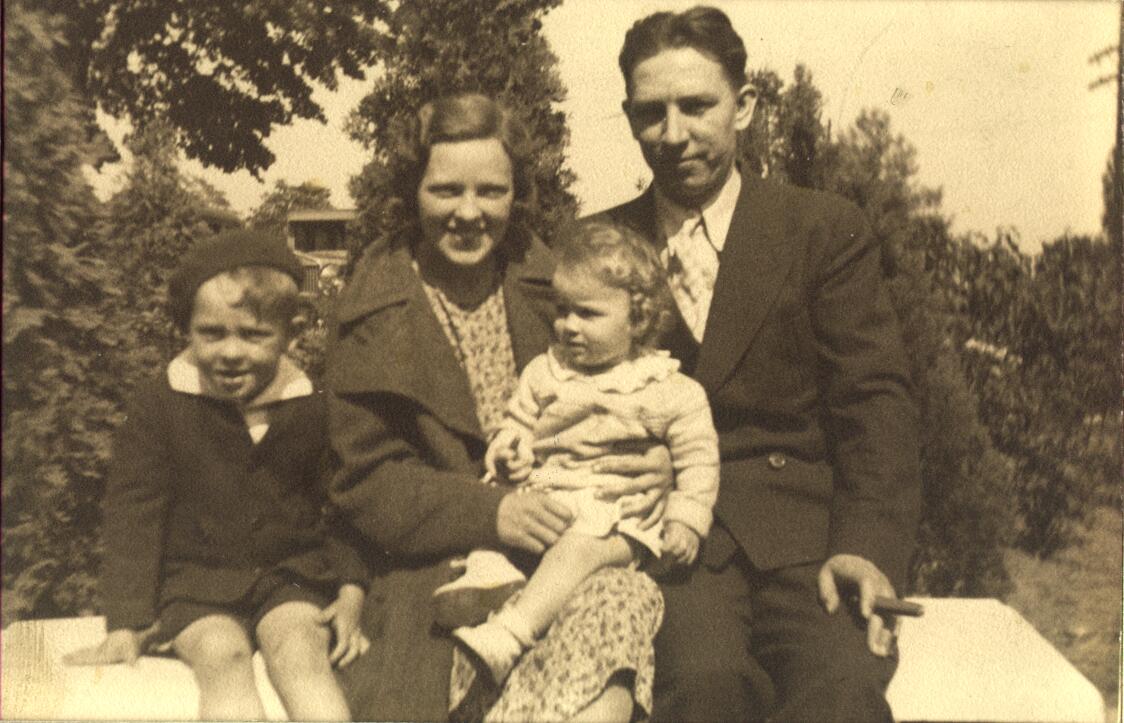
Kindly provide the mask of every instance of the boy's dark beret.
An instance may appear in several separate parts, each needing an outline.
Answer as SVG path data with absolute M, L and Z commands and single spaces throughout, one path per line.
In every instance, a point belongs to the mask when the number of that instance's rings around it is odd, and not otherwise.
M 242 267 L 259 266 L 274 268 L 290 276 L 300 285 L 302 274 L 300 262 L 287 245 L 283 237 L 266 232 L 249 230 L 234 230 L 221 233 L 213 238 L 197 244 L 185 253 L 169 282 L 169 298 L 170 310 L 173 320 L 181 330 L 186 330 L 190 322 L 196 292 L 201 285 L 214 276 Z

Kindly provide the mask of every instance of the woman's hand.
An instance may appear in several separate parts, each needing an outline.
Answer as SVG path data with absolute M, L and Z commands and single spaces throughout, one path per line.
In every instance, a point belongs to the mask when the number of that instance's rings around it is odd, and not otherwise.
M 525 490 L 509 493 L 501 500 L 497 513 L 497 530 L 500 540 L 506 545 L 539 554 L 555 543 L 568 527 L 572 519 L 572 513 L 567 506 L 538 491 Z
M 342 669 L 369 649 L 370 643 L 362 631 L 359 622 L 365 596 L 364 591 L 359 586 L 352 584 L 343 584 L 340 589 L 337 599 L 320 613 L 320 623 L 331 625 L 336 643 L 330 654 L 330 663 Z
M 596 473 L 616 474 L 630 479 L 604 485 L 598 492 L 598 499 L 612 501 L 620 499 L 622 516 L 644 517 L 640 524 L 642 529 L 650 528 L 661 518 L 666 507 L 666 496 L 673 484 L 674 474 L 669 450 L 663 444 L 651 446 L 643 455 L 607 455 L 596 462 L 593 469 Z

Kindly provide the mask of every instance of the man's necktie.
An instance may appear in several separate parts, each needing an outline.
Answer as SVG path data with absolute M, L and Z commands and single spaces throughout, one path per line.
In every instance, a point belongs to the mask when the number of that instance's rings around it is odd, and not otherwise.
M 702 342 L 719 263 L 718 253 L 709 241 L 703 216 L 694 215 L 686 219 L 680 230 L 667 240 L 667 267 L 670 287 L 680 312 L 696 340 Z

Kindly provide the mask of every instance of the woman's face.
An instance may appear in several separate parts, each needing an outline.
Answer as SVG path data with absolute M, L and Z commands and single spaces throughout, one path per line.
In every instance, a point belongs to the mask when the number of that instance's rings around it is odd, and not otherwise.
M 514 198 L 514 187 L 512 163 L 501 142 L 494 138 L 436 143 L 431 147 L 428 163 L 418 188 L 418 203 L 422 240 L 431 252 L 435 251 L 449 264 L 462 267 L 472 267 L 487 261 L 505 236 Z

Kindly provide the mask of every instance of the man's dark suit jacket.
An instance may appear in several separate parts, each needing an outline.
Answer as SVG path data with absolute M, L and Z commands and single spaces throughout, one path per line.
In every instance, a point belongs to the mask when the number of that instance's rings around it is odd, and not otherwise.
M 702 555 L 705 565 L 720 567 L 740 547 L 760 571 L 817 561 L 841 552 L 862 556 L 877 565 L 901 592 L 912 552 L 919 509 L 919 458 L 917 420 L 896 316 L 881 279 L 879 250 L 859 209 L 839 197 L 745 176 L 723 251 L 702 345 L 697 345 L 681 319 L 665 343 L 708 392 L 720 441 L 722 463 L 716 527 Z M 627 225 L 658 245 L 654 196 L 651 188 L 640 197 L 590 218 Z

